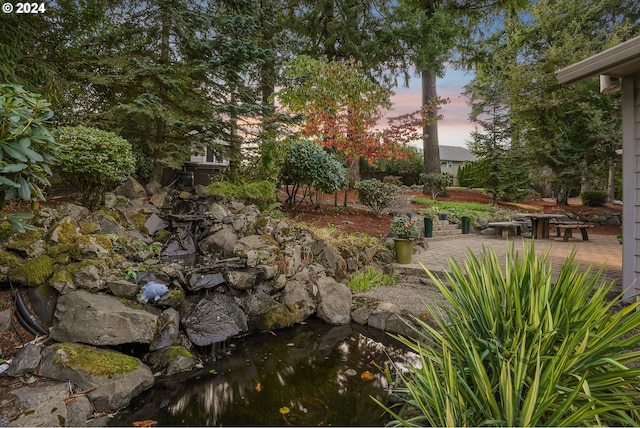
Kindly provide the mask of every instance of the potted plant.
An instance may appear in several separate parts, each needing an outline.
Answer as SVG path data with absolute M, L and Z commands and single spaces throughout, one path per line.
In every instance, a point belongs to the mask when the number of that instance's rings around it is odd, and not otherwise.
M 394 246 L 398 263 L 403 264 L 407 264 L 411 263 L 413 248 L 413 242 L 418 236 L 418 230 L 415 222 L 412 218 L 411 213 L 407 213 L 406 217 L 395 217 L 391 225 L 391 232 L 394 236 Z

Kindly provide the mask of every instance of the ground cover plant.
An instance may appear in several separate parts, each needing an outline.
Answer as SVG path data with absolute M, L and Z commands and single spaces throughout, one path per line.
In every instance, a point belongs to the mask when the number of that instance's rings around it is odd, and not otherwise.
M 426 213 L 431 212 L 438 213 L 436 212 L 446 213 L 451 216 L 460 218 L 464 216 L 472 218 L 476 218 L 492 216 L 497 211 L 496 207 L 486 204 L 474 202 L 436 201 L 438 200 L 422 197 L 415 197 L 411 199 L 411 203 L 417 205 L 425 205 L 426 207 L 423 211 Z
M 356 293 L 367 291 L 381 285 L 395 285 L 395 277 L 381 272 L 373 266 L 367 266 L 353 276 L 347 284 L 350 290 Z
M 518 252 L 512 247 L 507 253 L 504 271 L 493 250 L 485 250 L 478 259 L 470 251 L 462 265 L 450 259 L 450 270 L 443 282 L 430 272 L 430 277 L 446 297 L 452 307 L 439 310 L 426 306 L 439 328 L 434 328 L 424 321 L 415 318 L 417 339 L 398 338 L 420 356 L 420 364 L 410 367 L 408 373 L 399 373 L 399 383 L 394 392 L 402 403 L 386 410 L 394 417 L 394 424 L 442 426 L 552 426 L 637 425 L 640 421 L 637 403 L 640 396 L 640 369 L 631 367 L 638 359 L 640 313 L 637 302 L 621 308 L 617 299 L 606 300 L 613 284 L 600 283 L 600 272 L 579 272 L 573 255 L 566 260 L 555 283 L 546 256 L 538 258 L 531 243 Z

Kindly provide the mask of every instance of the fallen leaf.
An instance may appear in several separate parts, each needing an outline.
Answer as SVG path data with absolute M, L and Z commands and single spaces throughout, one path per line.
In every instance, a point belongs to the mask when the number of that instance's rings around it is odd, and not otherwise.
M 154 425 L 155 425 L 159 422 L 152 420 L 145 420 L 141 421 L 135 421 L 133 422 L 133 426 L 140 427 L 148 427 Z
M 262 388 L 261 384 L 259 383 L 257 383 L 255 389 L 257 392 L 261 392 Z
M 368 371 L 366 371 L 361 374 L 361 379 L 365 380 L 369 380 L 369 381 L 374 379 L 374 375 Z
M 279 410 L 279 411 L 282 415 L 286 415 L 286 414 L 290 413 L 290 409 L 289 408 L 285 406 L 286 407 L 281 407 Z

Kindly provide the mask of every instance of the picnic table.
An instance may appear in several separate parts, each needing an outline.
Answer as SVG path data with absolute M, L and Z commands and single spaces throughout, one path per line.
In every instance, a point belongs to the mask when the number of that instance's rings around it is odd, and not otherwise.
M 549 236 L 550 223 L 551 219 L 557 219 L 566 218 L 566 214 L 544 213 L 527 213 L 523 214 L 518 214 L 518 217 L 523 217 L 531 219 L 532 238 L 537 239 L 549 239 L 550 235 Z
M 511 230 L 517 235 L 521 235 L 523 223 L 516 221 L 497 221 L 495 222 L 490 222 L 487 224 L 491 227 L 496 228 L 498 232 L 501 236 L 506 238 Z
M 550 223 L 552 227 L 555 227 L 556 231 L 556 236 L 560 237 L 562 232 L 563 241 L 568 241 L 572 236 L 574 230 L 580 230 L 581 234 L 583 240 L 588 241 L 588 234 L 587 230 L 594 227 L 590 224 L 581 223 L 578 221 L 556 221 Z

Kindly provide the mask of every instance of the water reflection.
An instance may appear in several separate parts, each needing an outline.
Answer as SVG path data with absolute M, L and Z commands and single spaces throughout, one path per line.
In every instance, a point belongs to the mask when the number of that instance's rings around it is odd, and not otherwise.
M 227 356 L 206 362 L 204 369 L 159 381 L 154 388 L 140 395 L 128 410 L 113 420 L 110 425 L 129 425 L 138 420 L 153 419 L 161 425 L 196 425 L 200 426 L 245 425 L 384 425 L 387 420 L 382 411 L 372 400 L 371 395 L 384 402 L 387 395 L 387 381 L 378 368 L 391 359 L 397 364 L 417 363 L 416 356 L 359 326 L 332 327 L 313 319 L 305 325 L 278 331 L 275 336 L 270 333 L 255 334 L 229 343 L 226 348 Z M 366 370 L 374 375 L 372 381 L 360 377 Z

